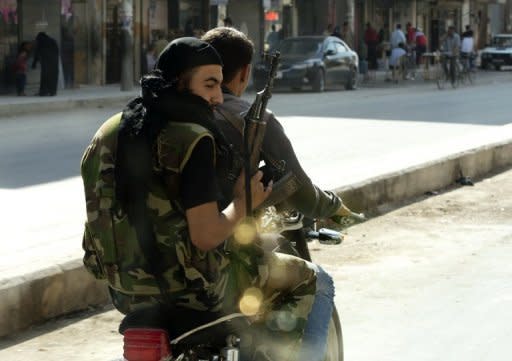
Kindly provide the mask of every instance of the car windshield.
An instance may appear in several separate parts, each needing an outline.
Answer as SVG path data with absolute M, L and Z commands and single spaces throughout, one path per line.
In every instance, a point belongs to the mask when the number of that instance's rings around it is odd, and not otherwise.
M 493 40 L 493 45 L 497 47 L 512 47 L 512 37 L 494 37 Z
M 317 54 L 320 50 L 322 45 L 322 41 L 317 39 L 286 39 L 280 43 L 279 49 L 282 55 L 295 56 L 293 55 L 310 56 Z

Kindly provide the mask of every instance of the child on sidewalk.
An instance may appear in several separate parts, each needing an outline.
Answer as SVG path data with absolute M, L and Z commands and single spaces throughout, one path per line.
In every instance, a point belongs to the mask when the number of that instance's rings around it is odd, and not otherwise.
M 27 67 L 27 61 L 30 49 L 30 43 L 25 41 L 26 42 L 22 42 L 19 48 L 15 64 L 14 65 L 16 77 L 16 88 L 18 96 L 26 96 L 25 92 Z

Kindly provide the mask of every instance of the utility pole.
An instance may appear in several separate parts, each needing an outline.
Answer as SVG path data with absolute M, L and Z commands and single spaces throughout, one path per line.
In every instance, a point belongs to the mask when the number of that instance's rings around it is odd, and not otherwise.
M 122 0 L 119 10 L 120 12 L 119 16 L 121 23 L 121 91 L 129 91 L 134 88 L 133 65 L 133 0 Z

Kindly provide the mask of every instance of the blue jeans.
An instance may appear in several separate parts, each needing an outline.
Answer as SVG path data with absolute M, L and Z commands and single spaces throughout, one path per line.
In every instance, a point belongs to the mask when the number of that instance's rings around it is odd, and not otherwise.
M 325 356 L 329 322 L 332 316 L 334 304 L 334 285 L 332 279 L 319 265 L 311 264 L 317 275 L 315 299 L 305 327 L 301 351 L 298 358 L 299 361 L 323 361 Z

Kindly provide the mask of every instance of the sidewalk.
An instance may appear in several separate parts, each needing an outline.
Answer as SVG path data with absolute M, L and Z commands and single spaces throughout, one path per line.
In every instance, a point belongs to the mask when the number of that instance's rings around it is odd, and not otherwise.
M 81 85 L 79 88 L 59 90 L 56 96 L 51 97 L 47 96 L 43 97 L 32 95 L 21 97 L 13 95 L 0 96 L 0 119 L 4 117 L 14 116 L 20 114 L 67 110 L 78 107 L 100 107 L 115 104 L 125 104 L 129 100 L 138 95 L 141 90 L 137 87 L 130 91 L 121 91 L 118 83 L 117 84 L 103 86 Z
M 79 236 L 85 215 L 79 176 L 61 181 L 28 187 L 10 192 L 0 192 L 1 203 L 6 204 L 15 234 L 4 230 L 4 241 L 0 243 L 0 337 L 23 329 L 52 317 L 108 302 L 105 285 L 96 281 L 83 269 L 79 244 Z M 461 175 L 477 178 L 487 173 L 512 165 L 512 124 L 498 127 L 477 127 L 463 134 L 446 131 L 455 127 L 449 124 L 439 125 L 443 129 L 435 149 L 425 144 L 412 144 L 409 149 L 376 156 L 363 148 L 350 150 L 350 154 L 341 146 L 338 138 L 351 124 L 373 130 L 376 138 L 380 130 L 372 123 L 359 119 L 338 121 L 328 118 L 315 119 L 315 127 L 324 137 L 309 137 L 294 143 L 298 155 L 309 151 L 310 159 L 304 159 L 305 169 L 315 175 L 315 182 L 323 187 L 336 190 L 352 209 L 375 211 L 379 206 L 400 201 L 454 184 Z M 0 97 L 0 116 L 20 114 L 31 106 L 38 112 L 82 106 L 100 106 L 114 102 L 124 102 L 137 94 L 138 90 L 125 93 L 113 87 L 84 87 L 77 90 L 64 91 L 52 99 L 35 97 Z M 310 128 L 310 119 L 299 117 L 287 117 L 283 123 L 292 136 Z M 412 123 L 399 136 L 412 137 L 434 125 Z M 27 206 L 33 203 L 43 204 L 48 221 L 41 222 L 39 210 Z M 65 208 L 54 209 L 55 195 L 61 196 Z M 393 128 L 393 122 L 386 122 L 382 127 Z M 352 138 L 355 145 L 359 139 Z M 23 232 L 26 237 L 18 237 Z
M 40 97 L 35 95 L 22 97 L 18 97 L 14 95 L 0 95 L 0 118 L 14 116 L 20 114 L 67 110 L 78 107 L 100 107 L 115 104 L 125 104 L 131 99 L 140 93 L 140 88 L 136 87 L 130 91 L 121 91 L 118 83 L 104 86 L 82 85 L 77 88 L 60 90 L 55 97 Z M 397 83 L 386 81 L 387 71 L 380 70 L 375 72 L 374 77 L 366 80 L 360 73 L 359 88 L 379 88 L 390 89 L 404 87 L 410 87 L 429 86 L 436 87 L 434 80 L 424 80 L 420 70 L 414 80 L 402 80 Z M 475 84 L 487 84 L 495 82 L 512 82 L 512 71 L 478 71 L 475 76 Z M 254 90 L 248 88 L 249 92 Z
M 407 87 L 430 86 L 434 88 L 437 86 L 431 68 L 431 72 L 426 80 L 424 77 L 423 67 L 416 71 L 415 79 L 400 80 L 396 83 L 385 79 L 391 79 L 391 71 L 377 70 L 372 77 L 365 79 L 364 75 L 360 74 L 359 81 L 359 88 L 392 88 Z M 460 86 L 463 87 L 494 83 L 508 82 L 512 81 L 512 71 L 507 70 L 499 71 L 485 71 L 477 69 L 474 75 L 474 85 L 465 84 Z

